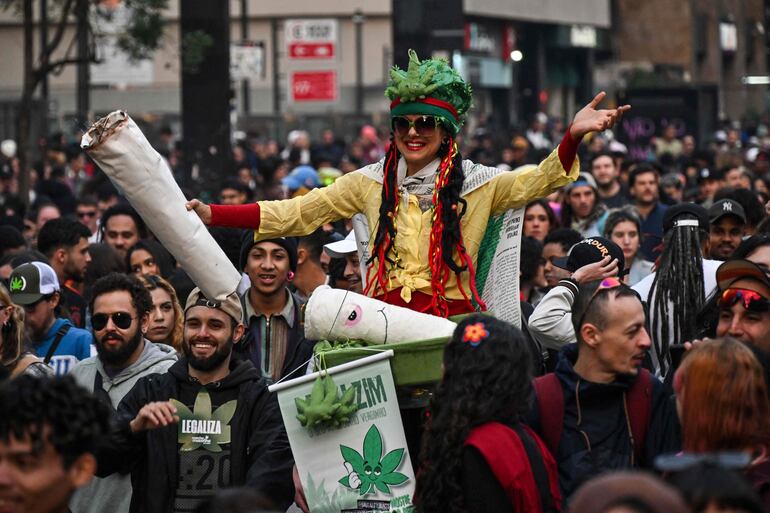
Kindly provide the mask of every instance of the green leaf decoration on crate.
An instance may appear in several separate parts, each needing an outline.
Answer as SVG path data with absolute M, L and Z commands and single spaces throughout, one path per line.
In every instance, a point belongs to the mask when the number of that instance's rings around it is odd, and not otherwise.
M 407 482 L 409 477 L 395 470 L 401 465 L 404 456 L 405 450 L 401 448 L 390 451 L 383 457 L 383 444 L 381 435 L 376 425 L 372 425 L 365 436 L 362 455 L 352 448 L 341 445 L 340 450 L 343 458 L 352 470 L 352 472 L 340 479 L 339 483 L 346 487 L 359 490 L 359 495 L 375 494 L 377 490 L 385 494 L 391 494 L 390 486 L 397 486 Z
M 355 388 L 349 386 L 340 398 L 338 389 L 331 376 L 326 374 L 323 378 L 319 375 L 316 379 L 310 395 L 305 398 L 295 398 L 295 403 L 298 413 L 296 417 L 303 427 L 330 426 L 337 427 L 348 422 L 358 408 L 355 398 Z
M 232 400 L 225 403 L 212 412 L 212 405 L 210 395 L 206 389 L 202 388 L 196 397 L 192 412 L 186 405 L 175 399 L 169 400 L 176 408 L 180 421 L 178 425 L 178 441 L 182 446 L 179 451 L 192 451 L 202 447 L 211 452 L 222 452 L 221 444 L 228 444 L 231 440 L 231 430 L 230 423 L 237 407 L 237 400 Z

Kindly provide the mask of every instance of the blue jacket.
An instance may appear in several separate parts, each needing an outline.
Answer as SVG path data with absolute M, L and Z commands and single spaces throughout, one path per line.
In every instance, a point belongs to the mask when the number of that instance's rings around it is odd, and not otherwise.
M 57 377 L 66 374 L 80 361 L 92 356 L 92 334 L 86 330 L 74 327 L 70 321 L 62 318 L 57 318 L 43 339 L 38 343 L 34 344 L 34 351 L 38 357 L 45 358 L 53 342 L 60 327 L 66 324 L 70 326 L 69 330 L 61 340 L 49 364 L 54 370 Z
M 567 345 L 561 350 L 555 372 L 562 386 L 564 401 L 564 423 L 558 449 L 554 455 L 557 463 L 562 494 L 565 500 L 585 481 L 607 471 L 631 468 L 633 449 L 624 406 L 624 394 L 635 381 L 636 376 L 618 376 L 615 382 L 608 384 L 591 383 L 583 379 L 575 372 L 573 367 L 578 355 L 578 345 L 574 343 Z M 659 380 L 653 378 L 650 419 L 643 448 L 643 460 L 636 463 L 635 467 L 652 468 L 654 458 L 660 454 L 680 451 L 681 435 L 674 400 Z M 534 405 L 527 422 L 541 437 L 543 433 L 540 423 L 538 404 Z M 578 414 L 581 418 L 581 426 L 577 425 Z

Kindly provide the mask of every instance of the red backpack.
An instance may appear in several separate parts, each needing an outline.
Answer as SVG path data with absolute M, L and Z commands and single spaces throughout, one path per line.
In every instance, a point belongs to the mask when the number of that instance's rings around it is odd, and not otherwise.
M 541 429 L 539 434 L 554 456 L 556 456 L 562 434 L 564 421 L 564 395 L 561 383 L 555 373 L 550 373 L 543 376 L 535 378 L 533 382 L 538 408 Z M 646 369 L 640 369 L 638 377 L 629 389 L 626 396 L 632 444 L 636 462 L 641 461 L 648 427 L 650 422 L 652 406 L 652 376 Z

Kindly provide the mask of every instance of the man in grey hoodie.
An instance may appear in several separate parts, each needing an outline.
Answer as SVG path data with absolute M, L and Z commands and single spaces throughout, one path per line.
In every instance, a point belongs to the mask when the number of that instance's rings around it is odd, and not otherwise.
M 97 355 L 82 361 L 73 369 L 71 374 L 78 384 L 92 391 L 115 411 L 121 401 L 139 379 L 150 374 L 163 373 L 178 359 L 173 347 L 162 344 L 154 344 L 143 336 L 147 332 L 152 301 L 149 291 L 134 277 L 112 272 L 95 283 L 89 308 L 92 313 L 92 326 Z M 86 486 L 77 491 L 70 503 L 71 513 L 94 513 L 108 511 L 112 513 L 127 513 L 131 502 L 132 489 L 130 475 L 117 473 L 105 478 L 95 478 Z

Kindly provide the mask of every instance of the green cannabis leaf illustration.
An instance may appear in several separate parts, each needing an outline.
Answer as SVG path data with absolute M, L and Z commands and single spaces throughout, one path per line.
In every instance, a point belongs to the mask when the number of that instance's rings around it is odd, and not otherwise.
M 361 496 L 379 491 L 386 494 L 391 494 L 390 487 L 400 485 L 408 480 L 407 476 L 395 470 L 400 466 L 405 452 L 403 448 L 396 449 L 382 456 L 383 447 L 381 434 L 376 426 L 372 425 L 365 436 L 363 448 L 363 456 L 353 449 L 343 445 L 339 446 L 343 458 L 352 468 L 353 472 L 339 480 L 339 483 L 348 488 L 356 488 L 351 481 L 357 481 L 352 476 L 356 474 L 360 483 L 358 489 Z
M 169 399 L 177 409 L 177 414 L 180 418 L 178 442 L 183 444 L 179 451 L 192 451 L 202 447 L 211 452 L 221 452 L 220 444 L 231 443 L 231 430 L 230 423 L 237 407 L 237 400 L 232 400 L 225 403 L 212 412 L 212 405 L 210 395 L 206 389 L 202 388 L 196 397 L 192 412 L 186 405 L 175 399 Z M 184 420 L 213 421 L 219 421 L 220 433 L 202 433 L 184 432 Z

